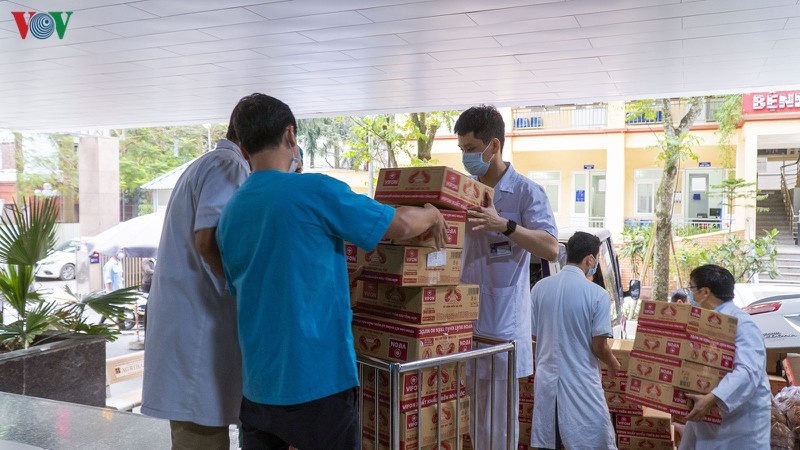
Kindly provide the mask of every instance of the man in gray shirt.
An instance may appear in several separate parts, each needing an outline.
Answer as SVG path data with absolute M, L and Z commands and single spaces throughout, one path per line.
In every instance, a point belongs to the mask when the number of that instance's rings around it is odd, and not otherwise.
M 167 208 L 148 304 L 148 316 L 142 410 L 143 414 L 170 420 L 173 449 L 229 449 L 228 426 L 237 423 L 242 394 L 241 355 L 239 350 L 235 298 L 227 291 L 215 234 L 221 211 L 234 192 L 248 177 L 250 169 L 238 146 L 233 124 L 242 101 L 232 112 L 226 138 L 218 142 L 216 149 L 203 155 L 189 166 L 177 182 Z

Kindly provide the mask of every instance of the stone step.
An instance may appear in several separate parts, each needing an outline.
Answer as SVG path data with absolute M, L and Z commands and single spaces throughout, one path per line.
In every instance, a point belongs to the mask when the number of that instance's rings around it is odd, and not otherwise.
M 765 275 L 763 276 L 759 276 L 759 283 L 766 284 L 796 284 L 800 287 L 800 279 L 796 280 L 779 279 L 771 279 Z

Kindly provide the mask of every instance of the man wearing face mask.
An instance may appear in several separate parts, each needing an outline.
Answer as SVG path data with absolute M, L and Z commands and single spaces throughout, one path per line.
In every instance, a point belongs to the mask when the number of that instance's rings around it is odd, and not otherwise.
M 558 254 L 556 223 L 548 200 L 542 187 L 518 173 L 502 158 L 505 130 L 503 118 L 494 106 L 483 105 L 470 108 L 462 113 L 454 126 L 465 169 L 483 183 L 494 188 L 494 199 L 485 207 L 472 208 L 469 212 L 469 222 L 462 259 L 462 283 L 480 284 L 479 318 L 475 324 L 475 333 L 505 340 L 516 340 L 516 378 L 528 377 L 533 371 L 530 314 L 530 256 L 554 261 Z M 490 393 L 492 386 L 491 360 L 479 361 L 476 373 L 469 373 L 468 388 L 474 386 L 474 375 L 478 380 L 478 395 L 473 394 L 477 407 L 478 441 L 475 448 L 489 448 L 489 436 L 493 434 L 494 448 L 504 448 L 506 443 L 506 412 L 508 403 L 518 404 L 518 399 L 507 399 L 505 375 L 495 374 L 494 393 Z M 504 358 L 497 357 L 495 363 L 504 368 Z M 518 411 L 511 420 L 516 424 Z
M 608 291 L 587 279 L 597 271 L 600 240 L 595 235 L 577 231 L 567 242 L 567 264 L 559 274 L 545 278 L 534 286 L 531 293 L 533 334 L 537 339 L 533 421 L 531 446 L 544 449 L 561 449 L 562 442 L 568 449 L 616 449 L 615 438 L 602 387 L 598 359 L 615 372 L 620 370 L 620 364 L 612 353 L 607 340 L 612 332 L 610 313 L 611 301 Z M 565 434 L 558 430 L 569 430 Z
M 346 184 L 323 174 L 296 174 L 300 158 L 296 141 L 297 124 L 289 107 L 278 99 L 261 94 L 254 94 L 234 125 L 242 150 L 251 163 L 253 173 L 234 195 L 223 211 L 217 232 L 217 238 L 228 283 L 236 294 L 243 365 L 243 394 L 240 413 L 244 449 L 287 449 L 291 446 L 305 450 L 351 450 L 360 448 L 357 408 L 358 379 L 351 327 L 351 315 L 344 240 L 371 251 L 383 238 L 409 239 L 431 230 L 439 248 L 446 242 L 446 227 L 441 213 L 434 206 L 393 208 L 351 191 Z
M 736 349 L 733 368 L 710 393 L 703 395 L 686 394 L 693 402 L 679 449 L 770 449 L 770 389 L 766 368 L 766 353 L 763 335 L 748 314 L 733 304 L 735 279 L 727 269 L 716 265 L 704 265 L 693 270 L 690 275 L 690 283 L 686 290 L 689 302 L 693 305 L 736 317 L 738 322 L 735 340 Z M 718 425 L 701 422 L 714 405 L 721 410 L 722 424 Z
M 117 253 L 109 259 L 103 267 L 103 276 L 105 289 L 109 292 L 124 288 L 124 270 L 121 261 L 124 257 L 124 250 L 120 249 Z

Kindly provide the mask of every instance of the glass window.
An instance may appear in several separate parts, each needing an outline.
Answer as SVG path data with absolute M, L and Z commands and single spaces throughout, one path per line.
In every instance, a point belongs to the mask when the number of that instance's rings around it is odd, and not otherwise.
M 635 213 L 638 215 L 650 215 L 654 214 L 654 208 L 656 192 L 660 183 L 662 171 L 659 169 L 639 169 L 634 171 L 634 179 Z
M 561 171 L 531 171 L 529 174 L 529 178 L 543 187 L 547 196 L 554 214 L 558 214 L 559 210 L 561 185 Z

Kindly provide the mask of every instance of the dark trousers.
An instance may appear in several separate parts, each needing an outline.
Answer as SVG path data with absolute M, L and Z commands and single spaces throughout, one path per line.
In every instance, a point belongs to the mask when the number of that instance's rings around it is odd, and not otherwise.
M 324 398 L 301 404 L 285 406 L 267 405 L 253 402 L 243 397 L 240 412 L 242 435 L 242 448 L 246 450 L 288 450 L 290 445 L 303 450 L 359 450 L 361 445 L 357 411 L 358 403 L 357 388 L 352 388 Z
M 555 450 L 559 450 L 562 448 L 562 444 L 558 422 L 557 402 L 556 401 L 555 414 Z M 536 450 L 549 450 L 551 449 L 539 448 Z

